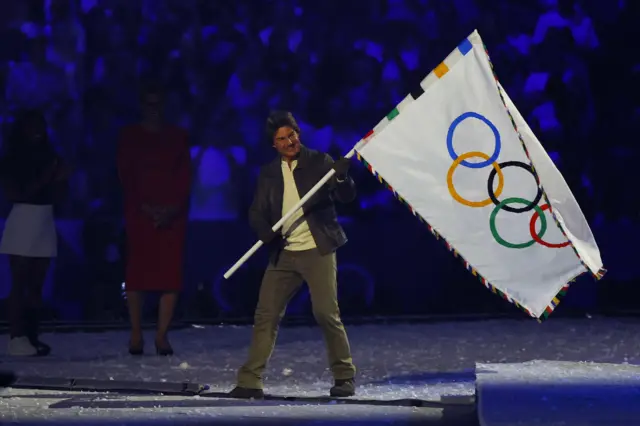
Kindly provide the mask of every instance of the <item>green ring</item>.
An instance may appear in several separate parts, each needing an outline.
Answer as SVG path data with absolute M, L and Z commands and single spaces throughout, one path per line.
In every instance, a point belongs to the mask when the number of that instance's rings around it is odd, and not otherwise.
M 503 239 L 498 233 L 496 227 L 495 220 L 498 212 L 506 205 L 518 203 L 519 204 L 530 205 L 531 201 L 522 198 L 512 197 L 503 200 L 494 208 L 490 216 L 490 230 L 495 240 L 501 245 L 508 248 L 519 249 L 528 248 L 537 242 L 533 239 L 525 243 L 515 244 L 509 242 Z M 533 209 L 538 213 L 541 223 L 541 227 L 537 237 L 542 238 L 546 232 L 547 228 L 547 222 L 544 213 L 540 207 L 536 205 Z

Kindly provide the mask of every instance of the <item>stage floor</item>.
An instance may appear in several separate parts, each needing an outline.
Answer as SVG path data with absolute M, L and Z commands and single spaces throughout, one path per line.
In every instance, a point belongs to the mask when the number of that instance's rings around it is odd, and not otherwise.
M 50 358 L 13 359 L 0 356 L 0 369 L 14 371 L 22 378 L 18 388 L 0 390 L 0 423 L 7 420 L 15 424 L 220 424 L 242 423 L 263 424 L 432 424 L 532 425 L 571 424 L 640 424 L 640 368 L 640 342 L 638 320 L 590 319 L 552 319 L 542 324 L 526 319 L 422 324 L 368 325 L 347 327 L 358 372 L 358 397 L 345 402 L 325 398 L 332 379 L 326 367 L 324 346 L 318 327 L 282 328 L 266 381 L 266 392 L 275 396 L 267 401 L 240 401 L 220 398 L 233 387 L 236 370 L 246 356 L 251 327 L 199 326 L 173 332 L 171 340 L 177 355 L 168 359 L 151 355 L 135 358 L 126 354 L 127 332 L 49 334 L 42 337 L 55 348 Z M 150 354 L 153 350 L 153 333 L 146 335 Z

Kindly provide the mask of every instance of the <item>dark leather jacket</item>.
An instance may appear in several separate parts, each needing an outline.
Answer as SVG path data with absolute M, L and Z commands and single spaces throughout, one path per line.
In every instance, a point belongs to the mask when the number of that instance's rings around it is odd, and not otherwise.
M 305 218 L 321 255 L 329 254 L 346 243 L 347 239 L 345 234 L 337 219 L 334 200 L 344 203 L 354 200 L 356 195 L 355 184 L 349 176 L 342 182 L 338 182 L 334 175 L 303 207 Z M 271 228 L 282 216 L 282 210 L 284 186 L 281 165 L 282 159 L 278 157 L 263 167 L 260 172 L 256 190 L 249 214 L 250 225 L 260 240 L 264 240 L 270 233 Z M 312 150 L 303 146 L 294 172 L 294 179 L 301 199 L 331 168 L 334 162 L 331 157 L 327 154 Z M 273 249 L 282 249 L 282 241 L 274 241 L 271 245 Z

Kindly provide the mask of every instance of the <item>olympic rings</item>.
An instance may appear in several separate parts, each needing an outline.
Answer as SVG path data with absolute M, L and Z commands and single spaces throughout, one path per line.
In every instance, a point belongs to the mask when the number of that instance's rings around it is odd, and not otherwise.
M 449 169 L 447 176 L 447 186 L 452 197 L 461 204 L 471 207 L 484 207 L 492 204 L 492 197 L 481 201 L 470 201 L 463 198 L 457 193 L 453 184 L 453 174 L 458 165 L 463 164 L 466 159 L 473 157 L 479 157 L 487 160 L 491 159 L 488 155 L 481 152 L 474 151 L 463 154 L 456 158 Z M 499 196 L 502 192 L 504 184 L 504 177 L 497 162 L 490 163 L 493 167 L 492 173 L 498 173 L 498 186 L 495 192 L 495 196 Z
M 475 118 L 485 123 L 493 132 L 495 140 L 495 148 L 491 157 L 486 158 L 486 161 L 478 163 L 470 163 L 466 161 L 462 161 L 461 164 L 466 167 L 480 169 L 493 164 L 498 159 L 501 149 L 501 137 L 499 132 L 495 125 L 492 122 L 482 115 L 474 112 L 466 112 L 457 117 L 451 124 L 448 131 L 446 141 L 449 154 L 454 161 L 456 161 L 458 157 L 453 148 L 453 137 L 456 127 L 468 118 Z
M 500 202 L 497 198 L 500 194 L 494 194 L 493 187 L 493 183 L 496 175 L 496 171 L 507 167 L 514 166 L 522 168 L 528 171 L 534 178 L 538 184 L 538 180 L 533 171 L 532 167 L 525 163 L 517 161 L 506 161 L 498 164 L 498 168 L 494 167 L 491 171 L 488 180 L 487 188 L 490 198 L 494 204 L 498 205 Z M 515 213 L 524 213 L 533 210 L 537 206 L 541 199 L 543 194 L 541 187 L 537 185 L 537 194 L 532 202 L 521 208 L 515 208 L 504 205 L 503 210 Z M 500 184 L 503 180 L 503 175 L 499 177 Z
M 549 205 L 538 206 L 543 195 L 543 191 L 538 178 L 531 165 L 518 161 L 497 162 L 501 149 L 501 137 L 497 128 L 489 119 L 478 113 L 469 111 L 462 114 L 452 121 L 447 133 L 446 142 L 448 152 L 453 161 L 447 173 L 447 186 L 452 198 L 461 204 L 470 207 L 484 207 L 494 203 L 495 207 L 490 215 L 489 222 L 491 233 L 495 240 L 501 245 L 508 248 L 519 249 L 527 248 L 537 243 L 549 248 L 562 248 L 570 245 L 570 241 L 558 244 L 549 243 L 541 239 L 547 231 L 547 220 L 544 214 L 544 210 L 551 210 Z M 458 125 L 468 118 L 475 118 L 486 124 L 494 134 L 495 142 L 495 149 L 491 156 L 478 151 L 474 151 L 459 155 L 453 149 L 453 136 Z M 453 174 L 459 165 L 476 169 L 492 166 L 487 183 L 488 198 L 481 201 L 472 201 L 462 198 L 457 192 L 453 184 Z M 532 240 L 522 243 L 511 243 L 502 238 L 497 231 L 496 222 L 497 214 L 501 209 L 513 213 L 524 213 L 534 209 L 534 213 L 530 220 L 529 228 Z M 532 201 L 517 197 L 511 197 L 502 201 L 498 200 L 504 188 L 504 177 L 502 169 L 511 166 L 527 170 L 535 179 L 537 190 L 536 195 Z M 478 163 L 470 163 L 466 160 L 473 157 L 478 157 L 486 160 Z M 540 230 L 537 234 L 535 229 L 538 218 L 542 221 Z M 493 186 L 496 174 L 498 178 L 498 185 L 494 192 Z M 511 204 L 521 204 L 525 206 L 518 208 L 510 207 Z
M 540 231 L 536 237 L 535 235 L 535 227 L 532 233 L 533 239 L 527 242 L 517 244 L 511 243 L 503 239 L 497 232 L 495 220 L 498 212 L 503 209 L 505 205 L 518 203 L 519 204 L 530 205 L 529 201 L 525 199 L 516 197 L 512 197 L 504 200 L 495 207 L 490 216 L 490 226 L 491 232 L 495 240 L 500 244 L 508 248 L 519 249 L 528 248 L 537 242 L 536 238 L 541 239 L 547 231 L 547 222 L 544 214 L 541 208 L 536 205 L 533 207 L 539 216 L 541 221 L 541 226 Z
M 541 222 L 543 222 L 544 215 L 536 211 L 532 216 L 530 222 L 530 232 L 533 239 L 538 243 L 549 248 L 562 248 L 568 246 L 571 242 L 567 241 L 563 243 L 556 244 L 547 242 L 542 240 L 541 237 L 543 235 L 536 235 L 535 229 L 535 225 L 539 216 L 541 218 Z M 547 204 L 543 204 L 545 205 L 540 206 L 540 210 L 543 211 L 547 210 L 551 207 Z

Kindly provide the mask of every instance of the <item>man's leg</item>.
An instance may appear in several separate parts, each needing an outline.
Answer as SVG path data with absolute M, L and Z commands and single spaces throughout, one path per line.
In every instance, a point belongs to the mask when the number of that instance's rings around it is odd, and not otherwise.
M 336 387 L 344 387 L 346 382 L 347 389 L 343 392 L 331 392 L 337 396 L 351 396 L 354 392 L 354 386 L 353 381 L 356 370 L 353 364 L 348 338 L 340 316 L 337 293 L 337 267 L 335 253 L 323 256 L 315 249 L 304 253 L 300 258 L 299 269 L 304 279 L 309 286 L 314 316 L 322 330 L 327 347 L 330 368 L 336 382 Z
M 285 312 L 287 304 L 299 289 L 302 283 L 302 277 L 296 270 L 293 255 L 282 250 L 275 264 L 270 262 L 263 277 L 257 307 L 255 313 L 252 340 L 247 361 L 240 369 L 238 375 L 238 388 L 245 389 L 263 389 L 262 375 L 272 354 L 276 339 L 280 322 Z M 238 396 L 243 396 L 234 391 Z

